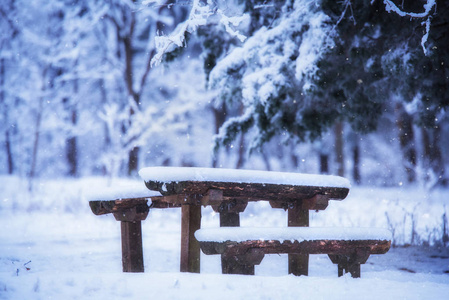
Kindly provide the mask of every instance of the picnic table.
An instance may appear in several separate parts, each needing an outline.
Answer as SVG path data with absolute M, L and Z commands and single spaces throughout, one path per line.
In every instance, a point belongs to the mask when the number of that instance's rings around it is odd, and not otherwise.
M 342 200 L 348 195 L 350 184 L 347 179 L 336 176 L 248 170 L 240 170 L 200 168 L 150 167 L 142 169 L 139 173 L 149 191 L 155 191 L 160 194 L 145 195 L 129 197 L 125 196 L 114 200 L 102 200 L 90 201 L 90 205 L 93 212 L 98 215 L 109 213 L 113 213 L 116 219 L 121 222 L 122 238 L 122 251 L 123 271 L 128 272 L 143 272 L 143 261 L 141 231 L 141 221 L 145 219 L 150 208 L 166 208 L 181 207 L 182 212 L 181 229 L 181 256 L 180 271 L 200 273 L 200 245 L 193 234 L 201 228 L 201 207 L 211 206 L 220 216 L 220 227 L 238 227 L 240 223 L 240 213 L 244 211 L 248 203 L 254 201 L 268 201 L 272 208 L 280 208 L 288 211 L 288 219 L 287 226 L 292 227 L 309 227 L 309 210 L 324 210 L 328 205 L 329 200 Z M 297 275 L 308 275 L 308 254 L 289 254 L 289 273 Z M 222 255 L 222 267 L 227 268 L 226 264 L 233 264 L 230 260 Z

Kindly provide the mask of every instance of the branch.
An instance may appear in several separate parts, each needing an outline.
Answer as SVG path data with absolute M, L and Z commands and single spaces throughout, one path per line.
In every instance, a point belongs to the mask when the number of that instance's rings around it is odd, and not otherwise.
M 182 47 L 185 42 L 185 36 L 186 32 L 193 33 L 199 26 L 203 26 L 207 24 L 209 17 L 215 14 L 219 16 L 220 20 L 219 22 L 225 26 L 227 32 L 231 35 L 238 38 L 242 42 L 247 38 L 232 27 L 237 26 L 248 17 L 245 15 L 237 17 L 228 17 L 212 1 L 208 1 L 203 7 L 200 3 L 200 0 L 194 0 L 192 6 L 189 17 L 184 22 L 179 24 L 169 36 L 159 36 L 155 37 L 155 41 L 157 52 L 152 59 L 151 64 L 152 66 L 161 62 L 163 55 L 175 50 L 178 47 Z
M 413 18 L 424 18 L 429 16 L 431 11 L 434 6 L 436 6 L 436 1 L 434 0 L 427 0 L 426 4 L 424 4 L 424 12 L 421 13 L 405 12 L 398 7 L 392 0 L 383 0 L 384 3 L 386 7 L 386 11 L 390 13 L 392 11 L 403 17 L 407 16 Z
M 400 16 L 404 17 L 417 18 L 428 18 L 423 23 L 426 27 L 426 31 L 421 40 L 421 45 L 424 53 L 427 57 L 428 52 L 425 46 L 429 36 L 431 19 L 430 13 L 433 8 L 436 7 L 436 0 L 428 0 L 424 5 L 424 12 L 421 13 L 405 12 L 399 8 L 396 4 L 391 1 L 393 0 L 383 0 L 386 7 L 386 11 L 390 13 L 390 12 L 394 12 Z
M 350 20 L 351 19 L 352 19 L 355 26 L 356 25 L 356 21 L 354 17 L 351 1 L 349 0 L 347 0 L 343 3 L 345 7 L 344 10 L 341 15 L 338 21 L 336 22 L 335 27 L 343 20 L 345 15 L 346 15 L 347 9 L 350 8 L 351 12 Z
M 161 62 L 163 55 L 174 50 L 177 47 L 182 47 L 185 41 L 185 33 L 195 31 L 198 26 L 206 24 L 207 18 L 212 14 L 208 5 L 204 6 L 200 6 L 200 0 L 194 0 L 190 14 L 187 20 L 177 26 L 171 35 L 167 36 L 159 36 L 155 37 L 155 42 L 157 51 L 156 55 L 152 59 L 151 64 L 153 65 Z

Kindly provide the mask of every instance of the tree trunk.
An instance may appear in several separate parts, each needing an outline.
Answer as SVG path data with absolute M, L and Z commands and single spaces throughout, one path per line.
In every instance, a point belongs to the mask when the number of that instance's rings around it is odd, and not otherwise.
M 431 172 L 437 177 L 436 180 L 435 185 L 439 185 L 446 186 L 449 184 L 448 179 L 445 174 L 445 167 L 441 152 L 440 145 L 440 132 L 441 130 L 439 126 L 437 126 L 431 129 L 422 128 L 423 154 L 423 167 L 427 172 L 426 181 L 432 180 L 429 172 Z
M 68 174 L 71 176 L 77 176 L 78 170 L 77 148 L 77 138 L 74 136 L 70 137 L 66 140 L 66 153 L 67 161 L 69 166 L 69 170 Z M 71 121 L 72 125 L 76 125 L 77 121 L 77 112 L 75 108 L 74 107 L 71 113 Z
M 5 148 L 7 155 L 8 173 L 10 175 L 14 173 L 14 164 L 12 150 L 11 150 L 10 131 L 8 127 L 5 132 Z
M 68 138 L 67 137 L 66 144 L 66 154 L 67 162 L 69 167 L 68 174 L 70 176 L 77 176 L 78 171 L 77 142 L 77 138 L 72 132 Z M 68 105 L 67 109 L 69 110 L 70 116 L 70 122 L 73 128 L 77 125 L 77 120 L 78 118 L 77 113 L 77 109 L 75 103 L 74 103 L 68 99 L 66 99 Z M 78 81 L 79 80 L 75 79 L 73 84 L 73 92 L 74 96 L 78 94 Z
M 353 179 L 355 183 L 359 185 L 361 183 L 360 166 L 360 147 L 358 142 L 356 142 L 352 149 L 353 159 Z
M 38 152 L 40 137 L 40 129 L 42 116 L 43 104 L 43 98 L 39 98 L 39 105 L 35 122 L 34 135 L 34 139 L 32 151 L 31 163 L 29 175 L 30 183 L 30 190 L 32 189 L 31 184 L 31 182 L 34 178 L 36 174 L 37 160 L 38 156 Z
M 319 154 L 320 164 L 320 174 L 329 174 L 329 156 L 327 154 L 321 153 Z
M 218 134 L 221 127 L 225 121 L 226 119 L 227 112 L 226 105 L 224 104 L 219 108 L 212 107 L 215 123 L 215 134 Z M 218 157 L 215 156 L 219 153 L 216 153 L 213 159 L 212 163 L 212 167 L 215 168 L 218 166 Z
M 245 157 L 245 143 L 243 131 L 240 135 L 239 147 L 238 152 L 238 160 L 236 165 L 236 169 L 240 169 L 243 168 L 244 165 L 246 160 Z
M 5 151 L 7 155 L 8 174 L 14 174 L 14 163 L 13 156 L 11 148 L 11 139 L 10 134 L 11 136 L 10 130 L 11 126 L 8 123 L 8 119 L 7 115 L 8 115 L 6 104 L 4 89 L 5 89 L 5 60 L 3 57 L 0 61 L 0 103 L 4 108 L 3 115 L 5 123 Z
M 343 133 L 343 123 L 338 121 L 335 125 L 334 129 L 335 139 L 335 159 L 337 167 L 337 175 L 340 176 L 344 176 L 345 174 L 344 150 Z
M 135 17 L 133 12 L 129 35 L 124 38 L 123 41 L 125 53 L 125 73 L 124 75 L 128 93 L 128 97 L 131 97 L 135 103 L 136 107 L 139 107 L 140 105 L 139 95 L 134 91 L 134 86 L 133 69 L 132 62 L 134 54 L 132 44 L 132 39 L 134 31 L 135 21 Z M 132 174 L 137 172 L 138 167 L 139 153 L 139 146 L 135 146 L 129 151 L 128 158 L 128 175 L 132 175 Z M 131 127 L 131 120 L 136 111 L 131 107 L 129 116 L 130 124 Z
M 140 151 L 139 147 L 135 147 L 129 152 L 128 169 L 128 175 L 131 175 L 137 171 L 138 167 L 138 163 L 139 149 Z
M 396 115 L 396 124 L 398 128 L 400 146 L 402 151 L 404 164 L 408 182 L 411 183 L 416 181 L 416 175 L 415 171 L 416 165 L 416 153 L 414 141 L 414 133 L 412 121 L 412 117 L 406 112 L 401 103 L 398 102 L 395 107 Z

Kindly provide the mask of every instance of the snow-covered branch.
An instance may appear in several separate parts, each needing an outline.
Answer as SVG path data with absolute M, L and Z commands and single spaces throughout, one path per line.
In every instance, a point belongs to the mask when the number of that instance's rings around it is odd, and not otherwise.
M 428 0 L 424 5 L 424 12 L 418 13 L 410 12 L 406 12 L 402 10 L 391 0 L 383 0 L 387 12 L 393 12 L 403 17 L 418 18 L 426 18 L 426 21 L 422 23 L 426 25 L 426 32 L 423 36 L 421 40 L 421 45 L 423 49 L 424 54 L 427 56 L 428 52 L 425 46 L 430 32 L 431 15 L 430 15 L 433 8 L 436 7 L 436 0 Z
M 427 0 L 426 4 L 424 4 L 424 12 L 420 13 L 408 12 L 406 12 L 402 10 L 391 0 L 383 0 L 384 3 L 386 7 L 386 11 L 389 12 L 394 12 L 401 16 L 405 17 L 407 16 L 413 18 L 425 18 L 429 16 L 431 11 L 434 6 L 436 6 L 436 0 Z
M 192 33 L 197 30 L 198 27 L 206 25 L 210 16 L 214 15 L 218 16 L 220 20 L 219 22 L 225 26 L 227 32 L 231 35 L 237 37 L 240 41 L 244 41 L 246 37 L 233 28 L 239 25 L 245 19 L 245 15 L 241 16 L 227 17 L 211 0 L 204 4 L 199 0 L 194 0 L 190 14 L 186 21 L 179 24 L 170 35 L 166 36 L 160 35 L 155 37 L 155 43 L 157 51 L 150 64 L 154 65 L 160 63 L 164 54 L 174 51 L 178 47 L 184 46 L 186 33 Z

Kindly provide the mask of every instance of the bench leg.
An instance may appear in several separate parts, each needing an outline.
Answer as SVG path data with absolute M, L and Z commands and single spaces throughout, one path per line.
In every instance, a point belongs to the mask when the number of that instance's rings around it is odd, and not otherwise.
M 338 277 L 342 277 L 345 273 L 350 273 L 353 278 L 360 278 L 361 276 L 361 268 L 360 263 L 352 262 L 351 262 L 345 257 L 346 258 L 342 258 L 338 264 Z
M 262 249 L 252 248 L 254 249 L 248 249 L 246 253 L 242 254 L 232 253 L 226 252 L 221 255 L 222 267 L 222 274 L 232 274 L 251 275 L 255 275 L 255 265 L 259 265 L 263 259 L 264 253 Z
M 141 221 L 129 222 L 125 221 L 121 221 L 121 231 L 122 253 L 122 260 L 123 272 L 144 272 L 143 252 L 142 243 Z
M 199 242 L 195 239 L 194 235 L 195 231 L 200 229 L 201 225 L 201 206 L 191 205 L 182 205 L 181 237 L 181 254 L 180 271 L 183 272 L 200 273 L 200 246 Z
M 224 211 L 219 213 L 220 219 L 220 227 L 239 227 L 240 225 L 240 221 L 239 212 L 228 212 Z
M 301 203 L 296 202 L 288 207 L 288 227 L 309 227 L 309 209 L 303 209 Z M 288 273 L 298 276 L 303 275 L 307 276 L 308 274 L 309 254 L 288 254 Z
M 146 219 L 149 211 L 149 206 L 145 202 L 124 210 L 118 211 L 113 213 L 116 220 L 121 222 L 121 232 L 122 254 L 122 262 L 123 272 L 144 272 L 142 240 L 141 221 Z
M 367 260 L 370 254 L 366 251 L 360 250 L 350 255 L 334 255 L 330 254 L 328 255 L 332 262 L 338 265 L 338 276 L 340 277 L 349 272 L 353 278 L 361 278 L 361 264 L 364 264 Z
M 239 214 L 245 210 L 247 203 L 237 203 L 234 201 L 229 202 L 223 202 L 218 206 L 213 207 L 214 211 L 219 212 L 220 220 L 220 227 L 240 227 L 240 218 Z M 222 253 L 221 258 L 222 274 L 232 274 L 255 275 L 255 269 L 254 264 L 249 263 L 245 261 L 246 256 L 228 256 Z
M 254 275 L 255 273 L 255 267 L 254 265 L 250 265 L 246 263 L 242 263 L 242 258 L 236 257 L 227 257 L 222 254 L 221 256 L 222 274 L 233 274 L 250 275 Z
M 308 269 L 309 255 L 307 254 L 288 254 L 288 273 L 296 276 L 300 276 L 303 275 L 308 276 Z

